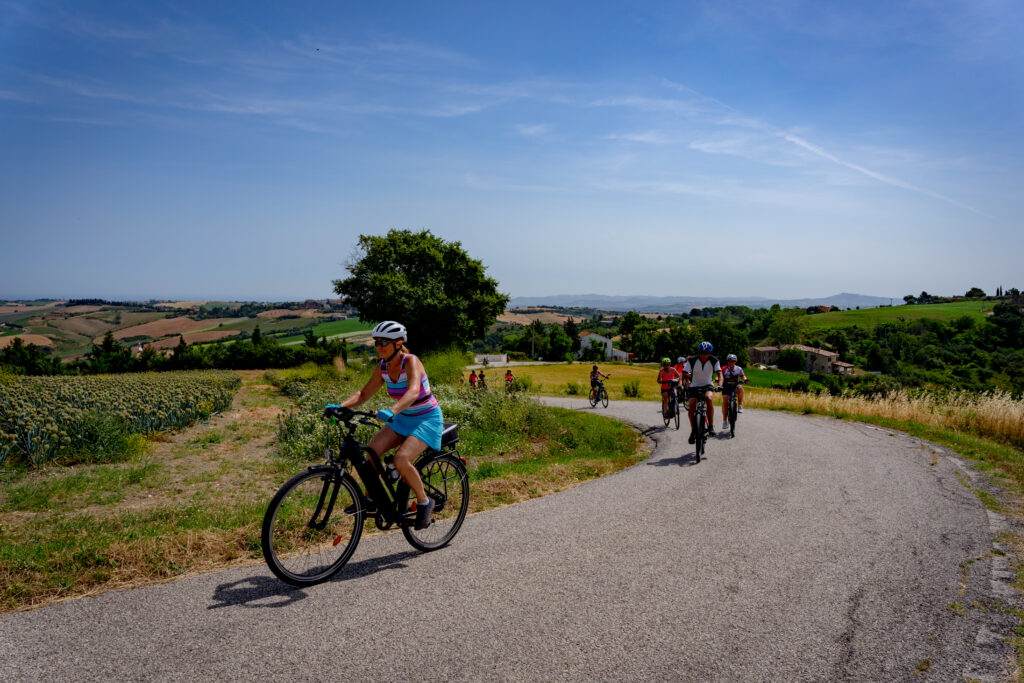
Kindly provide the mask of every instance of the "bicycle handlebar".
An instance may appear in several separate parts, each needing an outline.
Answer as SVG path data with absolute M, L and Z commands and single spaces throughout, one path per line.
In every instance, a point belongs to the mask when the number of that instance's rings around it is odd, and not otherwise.
M 346 423 L 349 423 L 358 417 L 358 422 L 365 425 L 372 425 L 371 420 L 376 418 L 375 414 L 363 411 L 355 410 L 335 404 L 328 404 L 321 415 L 321 419 L 334 418 Z

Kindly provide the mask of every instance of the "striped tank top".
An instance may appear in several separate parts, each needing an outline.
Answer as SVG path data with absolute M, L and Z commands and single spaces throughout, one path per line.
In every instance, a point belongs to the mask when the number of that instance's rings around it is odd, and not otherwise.
M 439 408 L 439 404 L 430 390 L 428 378 L 424 369 L 421 379 L 419 396 L 411 406 L 399 414 L 408 417 L 416 417 L 425 415 Z M 408 354 L 402 359 L 400 376 L 397 381 L 392 381 L 387 366 L 387 362 L 382 359 L 379 366 L 382 378 L 386 385 L 389 396 L 393 399 L 397 400 L 404 396 L 408 389 L 408 379 L 404 363 L 413 355 Z

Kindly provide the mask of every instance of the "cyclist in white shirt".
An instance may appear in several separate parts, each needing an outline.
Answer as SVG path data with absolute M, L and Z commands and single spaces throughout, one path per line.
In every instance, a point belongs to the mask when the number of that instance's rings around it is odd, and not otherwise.
M 698 354 L 686 359 L 684 370 L 690 379 L 688 413 L 691 429 L 689 443 L 695 443 L 695 414 L 698 395 L 703 392 L 705 397 L 708 423 L 708 436 L 715 436 L 713 425 L 714 417 L 713 399 L 714 395 L 713 388 L 721 383 L 721 367 L 717 357 L 710 355 L 713 348 L 711 343 L 703 340 L 698 346 Z
M 743 389 L 742 385 L 747 379 L 741 367 L 737 365 L 737 357 L 734 353 L 727 355 L 727 364 L 722 370 L 723 381 L 722 384 L 722 392 L 723 396 L 722 405 L 723 426 L 728 419 L 729 401 L 727 397 L 736 392 L 738 406 L 737 411 L 743 413 Z

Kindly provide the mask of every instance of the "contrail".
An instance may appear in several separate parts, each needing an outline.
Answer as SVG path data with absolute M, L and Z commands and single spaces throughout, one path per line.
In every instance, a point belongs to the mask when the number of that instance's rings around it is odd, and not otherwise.
M 776 134 L 789 142 L 832 162 L 856 171 L 874 179 L 904 189 L 916 192 L 938 199 L 988 218 L 994 218 L 994 216 L 974 207 L 961 202 L 949 197 L 884 175 L 871 170 L 843 160 L 829 153 L 817 146 L 791 134 L 780 132 Z

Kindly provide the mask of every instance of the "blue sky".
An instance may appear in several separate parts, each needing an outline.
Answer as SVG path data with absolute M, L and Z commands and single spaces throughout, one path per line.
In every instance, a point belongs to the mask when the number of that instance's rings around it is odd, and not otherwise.
M 423 229 L 463 245 L 512 296 L 576 293 L 802 298 L 846 291 L 887 297 L 913 293 L 961 294 L 972 286 L 1022 288 L 1023 214 L 1024 4 L 1012 0 L 844 2 L 577 2 L 462 3 L 56 2 L 0 0 L 0 297 L 216 298 L 281 300 L 331 296 L 331 279 L 344 276 L 359 234 L 382 234 L 392 227 Z

